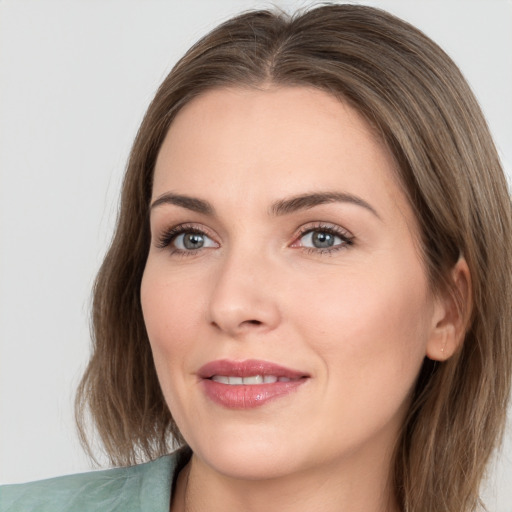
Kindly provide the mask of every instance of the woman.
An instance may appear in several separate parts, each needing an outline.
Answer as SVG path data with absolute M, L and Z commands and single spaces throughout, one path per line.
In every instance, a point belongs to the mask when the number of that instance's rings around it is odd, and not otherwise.
M 97 279 L 94 306 L 95 349 L 77 396 L 79 422 L 89 407 L 110 460 L 123 466 L 169 453 L 170 434 L 183 449 L 148 464 L 3 489 L 2 510 L 28 510 L 65 502 L 69 510 L 195 510 L 236 509 L 408 511 L 477 510 L 478 489 L 486 464 L 502 433 L 511 373 L 510 275 L 511 211 L 506 182 L 479 107 L 453 62 L 431 41 L 409 25 L 381 11 L 361 6 L 323 6 L 290 19 L 278 13 L 252 12 L 226 22 L 194 46 L 167 77 L 150 106 L 133 147 L 123 189 L 121 212 L 115 237 Z

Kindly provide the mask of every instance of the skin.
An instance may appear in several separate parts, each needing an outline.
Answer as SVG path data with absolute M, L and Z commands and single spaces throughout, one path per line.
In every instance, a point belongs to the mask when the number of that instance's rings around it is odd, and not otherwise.
M 170 192 L 208 201 L 216 211 L 211 215 L 164 202 L 151 209 L 152 241 L 141 287 L 143 313 L 163 394 L 178 426 L 194 455 L 179 477 L 171 510 L 320 511 L 392 511 L 396 509 L 390 483 L 392 456 L 416 378 L 425 356 L 442 360 L 450 356 L 458 345 L 458 320 L 451 299 L 431 293 L 418 247 L 418 225 L 397 181 L 394 160 L 356 111 L 325 92 L 306 87 L 269 87 L 261 89 L 222 89 L 209 91 L 186 105 L 174 120 L 160 151 L 155 170 L 152 202 Z M 261 359 L 306 372 L 311 377 L 295 392 L 254 409 L 234 410 L 220 406 L 205 395 L 196 373 L 203 364 L 218 359 Z M 323 204 L 277 216 L 268 214 L 271 204 L 296 195 L 336 191 L 363 199 L 370 208 L 346 201 Z M 179 237 L 161 247 L 166 230 L 182 224 L 206 232 L 203 249 L 186 252 Z M 310 231 L 321 232 L 327 227 L 339 230 L 351 243 L 333 238 L 336 251 L 328 252 L 313 245 Z M 466 282 L 467 272 L 463 260 L 454 270 L 454 280 Z

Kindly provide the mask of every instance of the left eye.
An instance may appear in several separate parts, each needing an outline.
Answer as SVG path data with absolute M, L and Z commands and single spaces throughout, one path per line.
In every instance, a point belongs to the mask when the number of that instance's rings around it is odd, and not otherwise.
M 311 230 L 304 234 L 300 239 L 300 245 L 303 247 L 307 247 L 319 249 L 327 249 L 335 247 L 341 245 L 347 241 L 340 236 L 333 233 L 329 231 L 323 230 Z
M 185 232 L 176 236 L 172 242 L 176 249 L 180 250 L 187 251 L 209 247 L 215 247 L 216 245 L 214 241 L 206 235 L 202 233 L 194 232 Z

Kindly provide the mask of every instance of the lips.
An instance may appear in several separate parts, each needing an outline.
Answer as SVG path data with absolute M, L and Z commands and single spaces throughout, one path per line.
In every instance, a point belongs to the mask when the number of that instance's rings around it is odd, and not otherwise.
M 271 400 L 287 395 L 299 389 L 309 378 L 309 374 L 265 361 L 255 360 L 238 361 L 218 360 L 203 365 L 198 372 L 204 391 L 208 398 L 220 405 L 228 408 L 243 409 L 258 407 L 263 405 Z

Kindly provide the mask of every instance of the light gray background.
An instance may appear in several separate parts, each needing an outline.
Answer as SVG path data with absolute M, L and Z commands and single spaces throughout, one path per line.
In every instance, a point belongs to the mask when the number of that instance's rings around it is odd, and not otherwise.
M 244 9 L 271 6 L 270 2 L 251 0 L 83 0 L 52 1 L 0 0 L 0 483 L 27 481 L 91 468 L 75 437 L 72 408 L 73 393 L 89 354 L 88 315 L 91 284 L 110 237 L 115 218 L 120 181 L 129 149 L 143 114 L 159 83 L 174 63 L 195 40 L 219 22 Z M 482 104 L 509 175 L 512 154 L 512 2 L 505 0 L 385 0 L 362 3 L 383 7 L 417 25 L 448 51 L 465 73 Z M 509 427 L 504 450 L 492 468 L 485 492 L 490 511 L 509 512 L 512 508 L 512 434 Z M 275 5 L 287 8 L 309 5 L 309 1 L 274 1 Z

